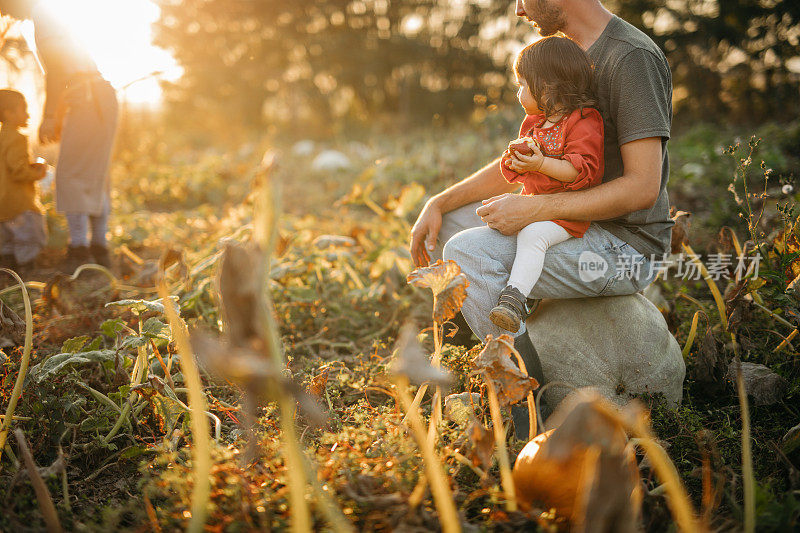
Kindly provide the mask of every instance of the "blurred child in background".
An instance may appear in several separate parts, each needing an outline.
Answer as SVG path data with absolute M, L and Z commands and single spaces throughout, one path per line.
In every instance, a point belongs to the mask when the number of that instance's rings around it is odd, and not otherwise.
M 46 165 L 42 163 L 31 163 L 29 155 L 27 138 L 18 130 L 26 127 L 29 118 L 26 101 L 22 94 L 13 90 L 5 89 L 0 92 L 0 263 L 5 267 L 14 269 L 23 273 L 31 268 L 47 240 L 42 206 L 39 199 L 38 181 L 46 176 Z

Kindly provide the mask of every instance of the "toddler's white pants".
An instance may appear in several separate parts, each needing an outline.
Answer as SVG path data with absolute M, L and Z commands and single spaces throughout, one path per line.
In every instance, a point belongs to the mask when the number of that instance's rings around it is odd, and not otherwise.
M 551 221 L 538 221 L 530 224 L 518 232 L 516 246 L 516 254 L 509 279 L 508 284 L 516 288 L 524 295 L 528 296 L 542 273 L 545 254 L 548 248 L 565 241 L 572 237 L 563 227 Z

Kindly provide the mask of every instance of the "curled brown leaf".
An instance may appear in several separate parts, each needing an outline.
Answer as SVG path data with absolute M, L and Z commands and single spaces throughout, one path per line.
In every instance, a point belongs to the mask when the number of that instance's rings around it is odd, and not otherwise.
M 321 399 L 325 392 L 329 374 L 329 369 L 325 368 L 318 375 L 313 378 L 307 387 L 306 392 L 311 396 L 317 399 Z
M 445 290 L 450 283 L 461 273 L 461 269 L 455 261 L 450 260 L 446 261 L 439 260 L 435 263 L 427 267 L 420 267 L 410 273 L 407 277 L 408 283 L 421 288 L 430 288 L 435 296 Z
M 453 318 L 460 310 L 466 297 L 466 290 L 469 285 L 469 282 L 464 274 L 458 274 L 441 292 L 434 296 L 433 315 L 433 320 L 439 323 L 442 323 Z
M 255 343 L 262 344 L 266 338 L 264 327 L 266 322 L 263 301 L 263 256 L 257 248 L 236 243 L 227 244 L 223 252 L 218 279 L 218 285 L 227 332 L 230 342 L 236 346 L 251 346 Z
M 672 230 L 671 249 L 671 253 L 676 254 L 681 253 L 683 244 L 688 244 L 689 228 L 689 220 L 691 213 L 684 211 L 678 211 L 673 214 L 672 219 L 674 223 Z
M 479 421 L 475 419 L 469 425 L 466 432 L 468 445 L 464 454 L 474 465 L 488 472 L 492 465 L 492 459 L 494 451 L 494 437 L 492 432 L 488 429 Z
M 500 405 L 505 406 L 517 403 L 527 397 L 528 393 L 537 388 L 539 384 L 537 380 L 526 375 L 513 363 L 511 350 L 509 345 L 513 346 L 513 339 L 508 335 L 504 334 L 495 339 L 491 335 L 487 336 L 485 347 L 472 361 L 476 373 L 482 373 L 487 380 L 491 380 L 495 387 Z

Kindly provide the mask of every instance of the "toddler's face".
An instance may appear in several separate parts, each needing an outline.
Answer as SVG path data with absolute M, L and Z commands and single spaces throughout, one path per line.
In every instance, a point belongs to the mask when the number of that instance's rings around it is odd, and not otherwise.
M 20 128 L 27 126 L 29 116 L 26 103 L 23 101 L 19 101 L 3 113 L 3 123 L 8 125 L 9 127 Z
M 533 96 L 526 81 L 518 76 L 516 77 L 519 88 L 517 95 L 518 99 L 526 114 L 531 115 L 539 114 L 542 112 L 539 107 L 537 102 Z

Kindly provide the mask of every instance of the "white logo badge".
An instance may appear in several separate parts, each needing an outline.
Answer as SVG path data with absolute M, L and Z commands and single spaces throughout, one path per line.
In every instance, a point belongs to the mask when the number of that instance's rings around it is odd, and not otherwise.
M 592 282 L 602 277 L 607 271 L 609 266 L 606 260 L 596 253 L 587 250 L 582 252 L 579 257 L 578 263 L 579 275 L 580 279 L 584 282 Z

